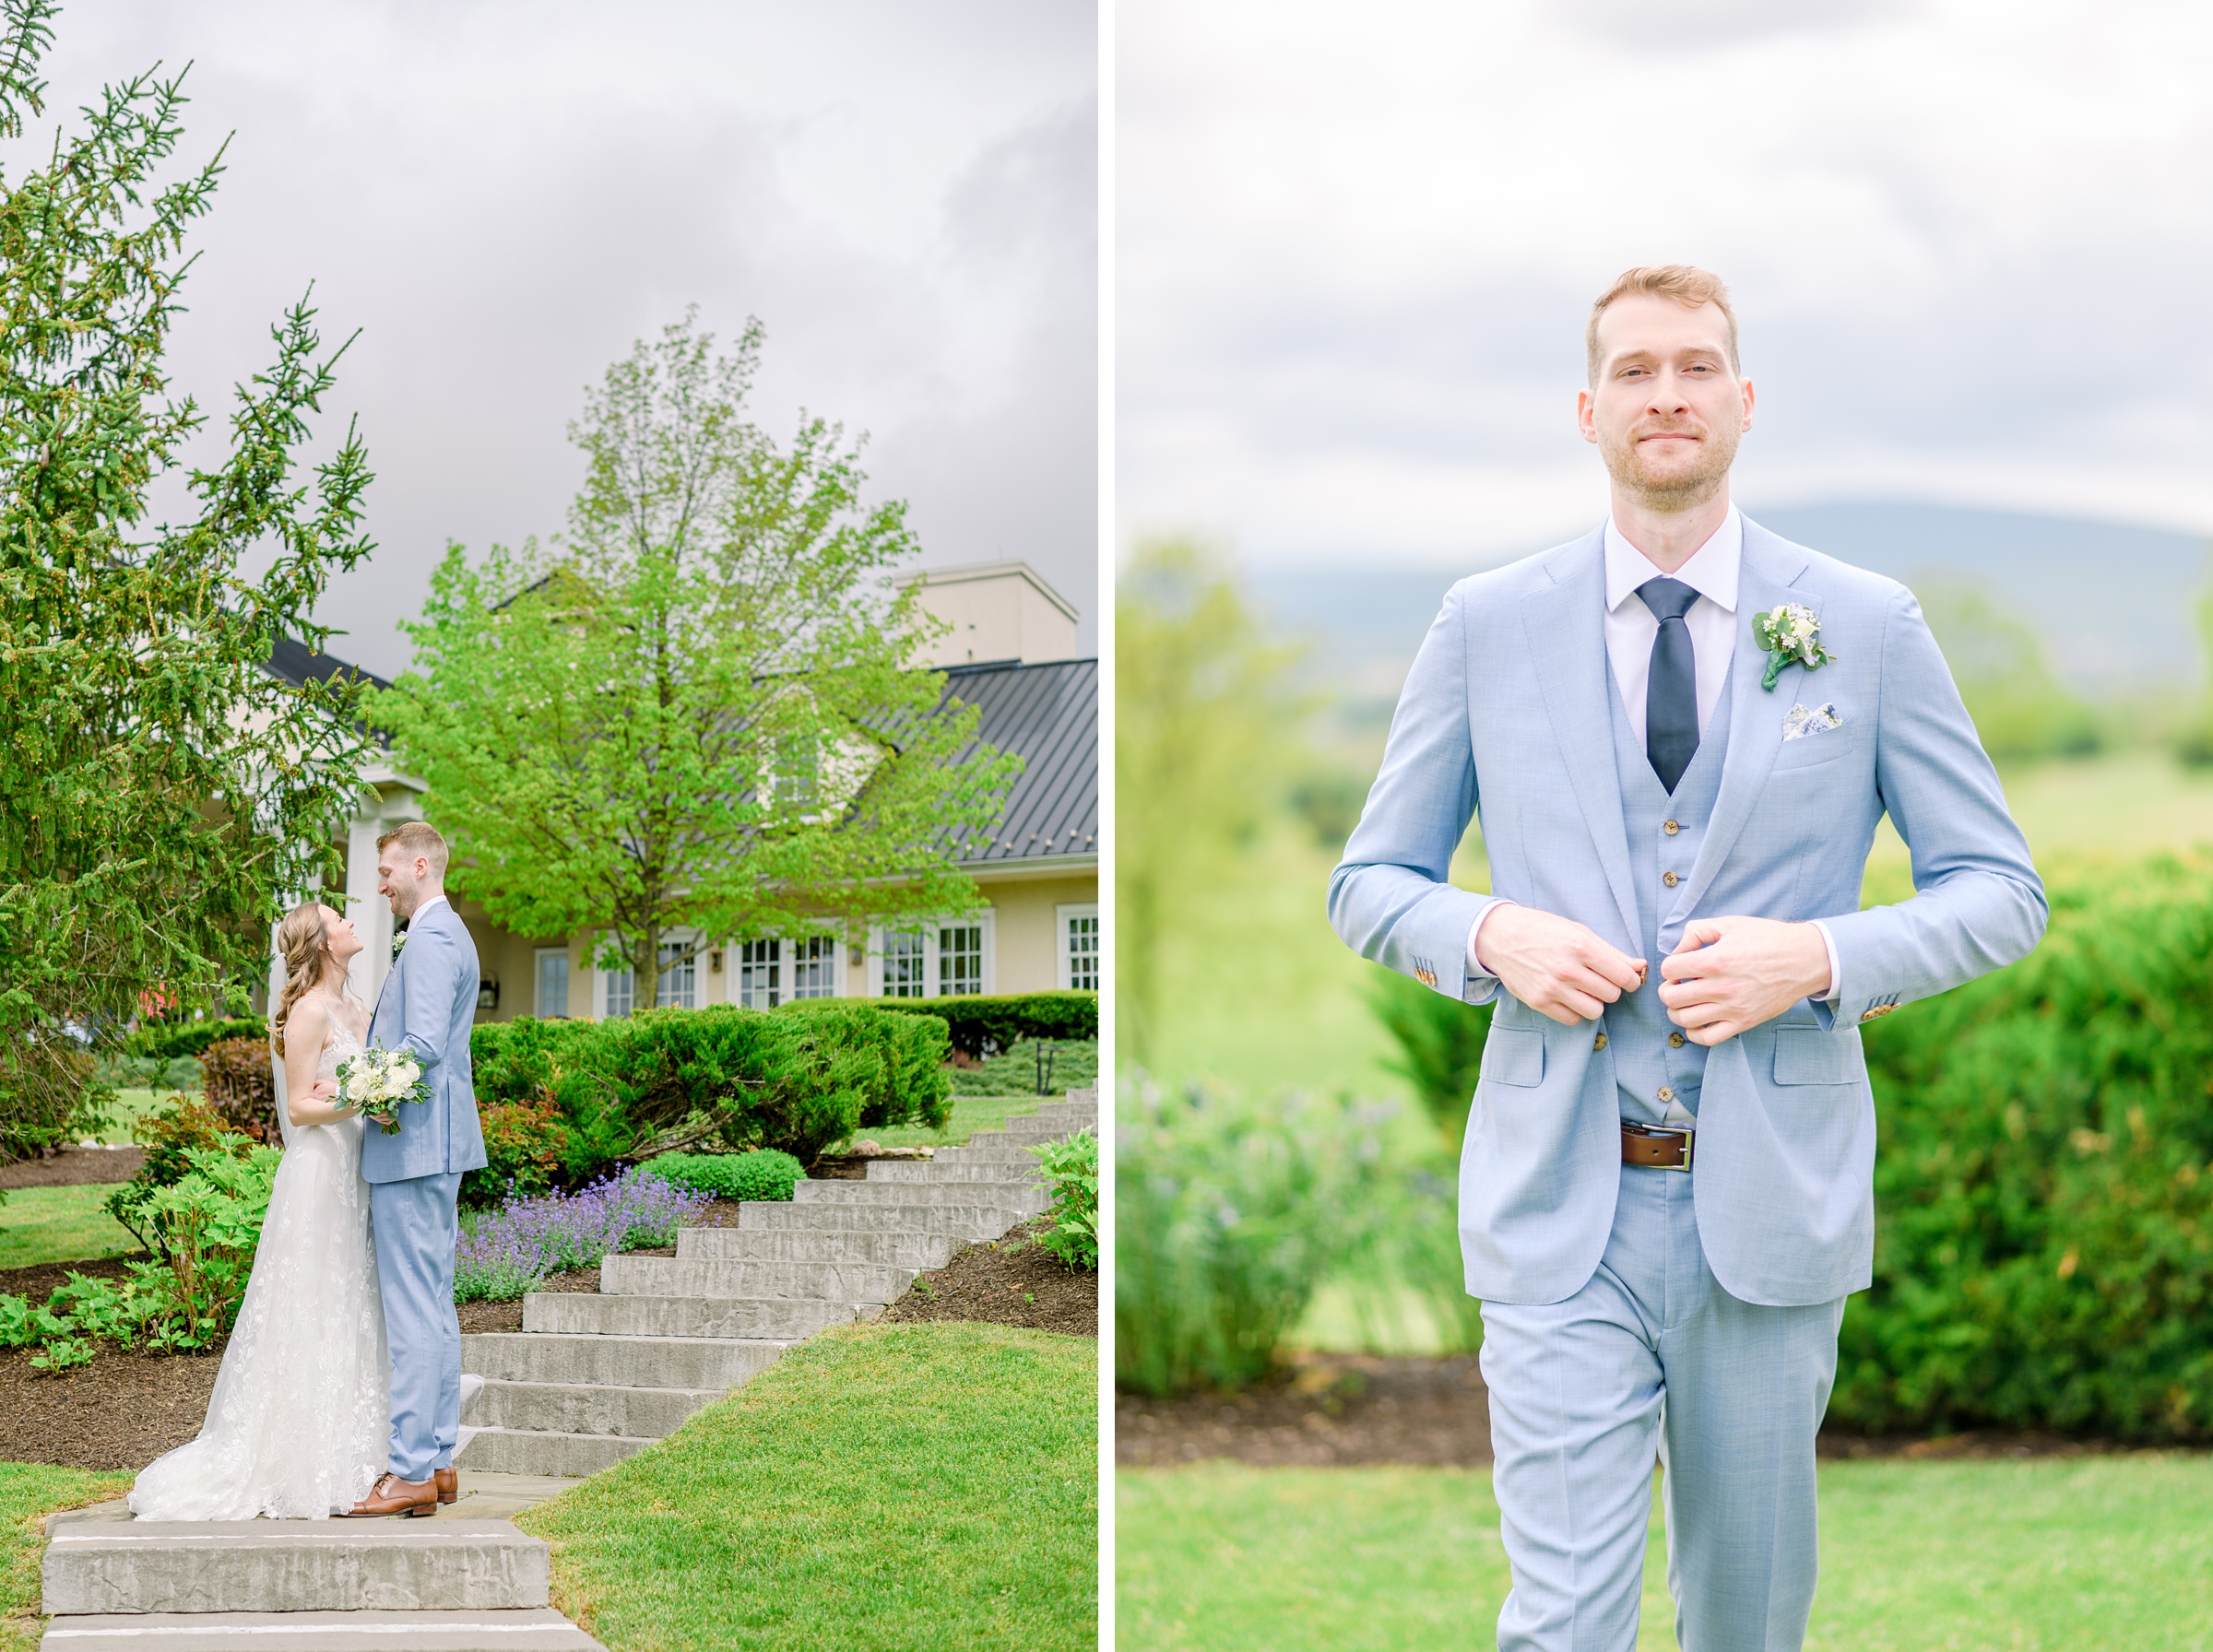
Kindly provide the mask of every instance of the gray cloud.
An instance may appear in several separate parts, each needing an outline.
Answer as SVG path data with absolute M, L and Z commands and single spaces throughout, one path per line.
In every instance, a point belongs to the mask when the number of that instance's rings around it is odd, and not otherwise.
M 266 354 L 266 325 L 312 281 L 327 336 L 361 333 L 341 368 L 333 430 L 357 410 L 378 478 L 370 496 L 374 566 L 341 581 L 325 612 L 353 634 L 332 646 L 383 672 L 405 662 L 395 621 L 419 608 L 428 572 L 450 537 L 477 548 L 559 532 L 582 470 L 564 429 L 608 363 L 697 301 L 704 324 L 728 338 L 757 314 L 769 334 L 752 413 L 772 433 L 788 431 L 802 407 L 870 436 L 865 458 L 877 493 L 905 498 L 929 564 L 1024 556 L 1085 613 L 1084 645 L 1095 648 L 1095 24 L 1090 6 L 1062 3 L 745 5 L 380 4 L 311 8 L 259 1 L 214 8 L 117 0 L 65 13 L 50 70 L 58 110 L 159 59 L 191 64 L 185 159 L 235 134 L 171 362 L 179 384 L 217 402 Z

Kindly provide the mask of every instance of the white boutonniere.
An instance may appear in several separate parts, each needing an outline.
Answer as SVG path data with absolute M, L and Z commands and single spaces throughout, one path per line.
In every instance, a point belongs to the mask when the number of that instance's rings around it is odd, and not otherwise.
M 393 935 L 390 950 L 391 962 L 397 962 L 408 938 L 408 930 L 399 928 Z
M 1836 658 L 1818 643 L 1819 620 L 1813 610 L 1803 606 L 1786 603 L 1754 616 L 1753 626 L 1757 642 L 1767 651 L 1767 663 L 1761 687 L 1768 691 L 1774 690 L 1781 668 L 1795 661 L 1811 672 Z

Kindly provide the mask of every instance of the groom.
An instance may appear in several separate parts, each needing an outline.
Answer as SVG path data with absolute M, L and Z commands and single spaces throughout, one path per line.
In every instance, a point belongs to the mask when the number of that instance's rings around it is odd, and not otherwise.
M 397 1106 L 398 1134 L 387 1135 L 373 1122 L 364 1127 L 361 1173 L 371 1185 L 372 1225 L 391 1359 L 389 1469 L 352 1516 L 429 1515 L 458 1495 L 452 1458 L 458 1441 L 461 1345 L 453 1292 L 457 1195 L 463 1173 L 487 1163 L 471 1080 L 469 1038 L 480 980 L 473 940 L 442 890 L 449 848 L 429 824 L 414 820 L 378 838 L 380 890 L 405 926 L 374 1012 L 368 1046 L 413 1053 L 431 1089 L 429 1102 Z
M 1482 1299 L 1497 1500 L 1513 1585 L 1497 1623 L 1501 1648 L 1623 1652 L 1634 1647 L 1653 1464 L 1663 1467 L 1676 1636 L 1688 1652 L 1799 1647 L 1817 1578 L 1815 1440 L 1832 1386 L 1844 1298 L 1870 1282 L 1876 1125 L 1859 1026 L 2026 955 L 2044 930 L 2045 895 L 1937 646 L 1906 588 L 1779 538 L 1734 508 L 1728 475 L 1754 409 L 1725 288 L 1708 273 L 1673 265 L 1627 271 L 1593 307 L 1579 421 L 1612 478 L 1610 519 L 1580 540 L 1455 585 L 1409 673 L 1378 779 L 1330 888 L 1330 918 L 1349 947 L 1459 1001 L 1497 1004 L 1465 1135 L 1459 1207 L 1467 1291 Z M 1911 852 L 1914 899 L 1862 910 L 1861 877 L 1877 823 L 1887 812 Z M 1447 872 L 1472 813 L 1479 810 L 1495 895 L 1457 890 Z

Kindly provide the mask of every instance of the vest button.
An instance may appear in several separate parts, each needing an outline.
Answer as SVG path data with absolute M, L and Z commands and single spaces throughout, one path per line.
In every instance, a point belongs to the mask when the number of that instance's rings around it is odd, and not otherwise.
M 1680 880 L 1678 876 L 1673 869 L 1663 873 L 1662 880 L 1666 887 L 1671 888 L 1676 887 Z
M 1602 1031 L 1596 1034 L 1592 1047 L 1594 1051 L 1603 1051 L 1607 1047 L 1608 1040 L 1607 1034 Z
M 1683 1033 L 1678 1031 L 1669 1033 L 1668 1042 L 1670 1047 L 1678 1049 L 1684 1046 L 1686 1041 Z
M 1681 829 L 1678 821 L 1670 818 L 1663 822 L 1663 832 L 1671 836 L 1677 834 Z
M 1663 1085 L 1657 1092 L 1657 1099 L 1663 1104 L 1673 1103 L 1675 1099 L 1675 1093 L 1671 1087 Z

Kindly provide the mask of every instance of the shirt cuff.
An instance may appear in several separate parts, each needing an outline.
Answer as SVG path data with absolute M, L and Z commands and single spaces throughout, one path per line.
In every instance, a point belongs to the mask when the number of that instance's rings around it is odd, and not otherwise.
M 1477 952 L 1477 943 L 1481 929 L 1491 914 L 1502 907 L 1517 903 L 1504 899 L 1499 899 L 1485 907 L 1478 915 L 1469 933 L 1466 952 L 1466 968 L 1468 975 L 1487 981 L 1496 980 L 1495 976 L 1482 966 Z M 1833 965 L 1834 952 L 1832 944 L 1831 954 Z
M 1837 947 L 1833 935 L 1827 923 L 1820 920 L 1813 920 L 1814 926 L 1820 932 L 1827 951 L 1829 970 L 1828 985 L 1817 1000 L 1827 1004 L 1833 1010 L 1838 1007 L 1840 994 L 1840 970 Z M 1476 926 L 1480 928 L 1480 917 Z

